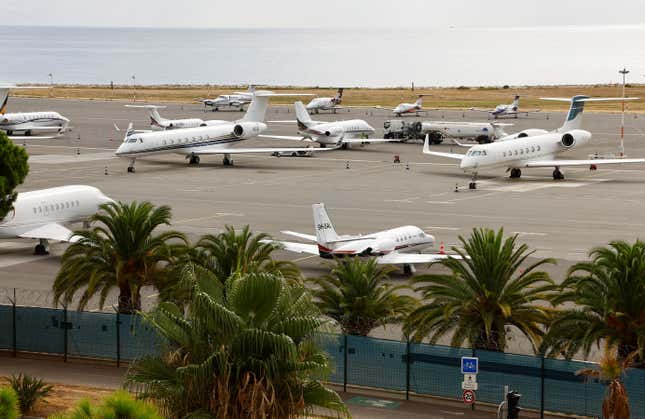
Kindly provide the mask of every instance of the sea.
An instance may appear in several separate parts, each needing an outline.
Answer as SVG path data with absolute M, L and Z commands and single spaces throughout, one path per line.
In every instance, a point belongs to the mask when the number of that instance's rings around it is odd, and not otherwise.
M 136 84 L 141 85 L 174 84 L 220 84 L 227 85 L 266 84 L 280 86 L 376 87 L 417 86 L 482 86 L 616 83 L 619 79 L 618 71 L 624 67 L 631 71 L 627 80 L 637 83 L 645 83 L 645 24 L 621 26 L 516 27 L 512 28 L 402 28 L 336 29 L 170 29 L 0 26 L 0 49 L 3 59 L 0 65 L 0 83 Z

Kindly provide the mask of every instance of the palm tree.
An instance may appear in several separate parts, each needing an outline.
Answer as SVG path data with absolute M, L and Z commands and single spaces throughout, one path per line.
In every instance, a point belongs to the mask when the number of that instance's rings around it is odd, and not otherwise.
M 610 346 L 616 346 L 619 359 L 623 359 L 635 350 L 645 348 L 645 242 L 638 240 L 633 245 L 623 241 L 611 241 L 607 247 L 594 248 L 589 254 L 591 260 L 574 264 L 569 270 L 567 279 L 562 283 L 559 295 L 553 300 L 554 304 L 574 303 L 574 308 L 563 310 L 554 318 L 545 337 L 544 347 L 550 355 L 562 354 L 569 358 L 581 351 L 586 358 L 594 345 L 599 346 L 603 339 Z
M 576 372 L 576 375 L 583 375 L 590 378 L 598 379 L 602 382 L 606 383 L 607 389 L 602 405 L 603 419 L 630 419 L 630 412 L 629 399 L 622 378 L 628 368 L 634 367 L 634 361 L 639 355 L 638 351 L 633 352 L 620 360 L 617 355 L 617 350 L 613 347 L 605 347 L 605 354 L 598 365 L 598 369 L 585 369 Z
M 290 262 L 273 260 L 272 253 L 280 247 L 269 241 L 269 236 L 263 233 L 253 234 L 248 225 L 238 232 L 231 226 L 226 225 L 224 231 L 215 235 L 206 235 L 200 238 L 195 247 L 198 255 L 196 262 L 210 270 L 223 282 L 234 273 L 241 275 L 252 272 L 266 272 L 279 274 L 289 279 L 300 280 L 300 272 L 296 265 Z
M 310 291 L 316 299 L 316 303 L 322 312 L 337 322 L 344 333 L 354 335 L 367 336 L 374 328 L 400 322 L 415 308 L 416 301 L 413 297 L 398 294 L 403 290 L 410 289 L 409 285 L 393 285 L 388 282 L 389 276 L 393 269 L 389 267 L 379 267 L 373 258 L 365 260 L 360 258 L 354 258 L 349 260 L 339 260 L 332 268 L 330 274 L 309 281 L 318 286 Z
M 315 406 L 331 409 L 343 414 L 348 413 L 339 396 L 313 378 L 328 369 L 328 360 L 314 344 L 314 336 L 325 322 L 305 288 L 286 280 L 278 274 L 257 272 L 229 276 L 223 285 L 208 269 L 188 263 L 184 268 L 179 279 L 183 286 L 192 288 L 189 304 L 181 308 L 171 302 L 162 302 L 154 311 L 142 316 L 169 342 L 161 355 L 150 355 L 133 362 L 127 376 L 127 383 L 141 391 L 141 397 L 155 401 L 162 409 L 165 417 L 174 418 L 194 417 L 237 418 L 293 418 L 308 412 Z
M 142 287 L 162 282 L 165 269 L 165 263 L 171 260 L 175 245 L 170 242 L 176 240 L 178 246 L 187 242 L 184 235 L 173 231 L 155 233 L 160 226 L 170 224 L 171 211 L 168 206 L 155 207 L 149 202 L 125 204 L 120 202 L 101 205 L 101 211 L 90 218 L 88 222 L 98 224 L 90 229 L 80 230 L 74 233 L 79 239 L 67 248 L 62 258 L 61 267 L 53 286 L 55 303 L 69 304 L 79 290 L 83 290 L 78 306 L 79 311 L 83 309 L 92 297 L 98 294 L 101 309 L 111 291 L 115 286 L 119 291 L 118 312 L 123 313 L 133 313 L 141 308 L 140 292 Z
M 433 274 L 416 277 L 415 282 L 419 286 L 415 289 L 422 294 L 425 302 L 409 316 L 405 329 L 417 342 L 429 336 L 430 343 L 435 343 L 449 332 L 453 332 L 451 346 L 461 346 L 467 341 L 473 348 L 504 352 L 507 344 L 507 327 L 514 326 L 530 340 L 535 351 L 543 334 L 542 325 L 549 320 L 550 309 L 539 303 L 550 299 L 550 291 L 554 289 L 554 284 L 548 273 L 536 270 L 543 265 L 555 263 L 554 259 L 540 259 L 522 269 L 526 261 L 535 251 L 529 251 L 527 244 L 517 244 L 517 235 L 504 239 L 502 228 L 497 232 L 485 228 L 473 230 L 469 238 L 458 237 L 464 249 L 451 248 L 462 259 L 452 258 L 444 259 L 436 263 L 448 269 L 450 273 Z

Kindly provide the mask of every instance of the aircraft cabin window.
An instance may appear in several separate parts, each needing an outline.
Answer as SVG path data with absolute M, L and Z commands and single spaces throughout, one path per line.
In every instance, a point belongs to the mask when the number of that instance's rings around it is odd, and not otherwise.
M 79 206 L 80 205 L 78 200 L 74 201 L 76 202 L 76 206 Z
M 42 212 L 42 208 L 40 205 L 38 208 L 38 213 L 41 214 Z
M 535 152 L 535 148 L 533 145 L 531 148 L 531 152 Z
M 518 156 L 516 155 L 518 155 L 518 151 L 516 150 L 514 150 L 514 155 Z
M 537 147 L 538 152 L 539 151 L 541 150 L 541 149 L 539 145 Z
M 35 206 L 33 209 L 35 215 L 36 213 L 37 215 L 37 210 Z
M 143 142 L 142 138 L 139 138 L 139 142 L 142 143 L 143 143 Z
M 526 151 L 527 155 L 529 153 L 529 149 L 527 146 Z

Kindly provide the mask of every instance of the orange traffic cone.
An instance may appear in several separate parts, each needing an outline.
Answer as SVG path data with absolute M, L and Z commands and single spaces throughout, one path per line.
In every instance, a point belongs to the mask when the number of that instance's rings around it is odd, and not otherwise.
M 443 240 L 441 243 L 440 241 L 439 254 L 445 254 L 445 246 Z

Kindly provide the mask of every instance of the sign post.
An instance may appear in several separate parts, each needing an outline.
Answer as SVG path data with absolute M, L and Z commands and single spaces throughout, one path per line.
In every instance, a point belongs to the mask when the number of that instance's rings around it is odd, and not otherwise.
M 463 398 L 464 403 L 469 404 L 473 404 L 476 398 L 475 393 L 478 388 L 477 377 L 479 366 L 478 357 L 461 357 L 461 372 L 464 376 L 462 384 Z

